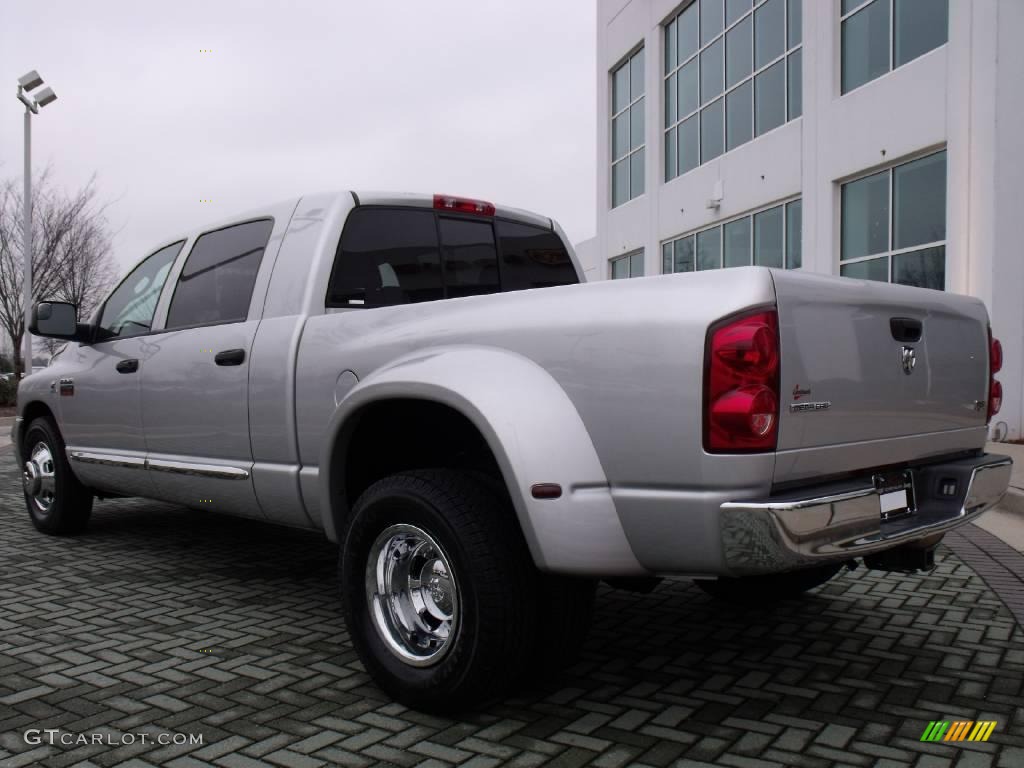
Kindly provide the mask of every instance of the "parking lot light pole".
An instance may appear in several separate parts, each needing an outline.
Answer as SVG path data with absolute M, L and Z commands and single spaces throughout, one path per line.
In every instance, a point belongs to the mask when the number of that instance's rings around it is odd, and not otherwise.
M 32 342 L 29 328 L 32 305 L 32 213 L 31 188 L 31 117 L 44 107 L 56 100 L 56 95 L 50 87 L 41 88 L 34 95 L 30 92 L 43 85 L 43 80 L 34 69 L 18 79 L 17 97 L 26 107 L 24 118 L 24 194 L 23 205 L 24 309 L 23 358 L 22 375 L 31 373 L 32 359 Z

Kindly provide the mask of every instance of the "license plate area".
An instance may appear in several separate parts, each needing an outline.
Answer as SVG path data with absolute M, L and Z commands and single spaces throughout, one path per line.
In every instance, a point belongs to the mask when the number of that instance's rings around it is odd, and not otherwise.
M 899 470 L 881 473 L 873 475 L 873 481 L 879 500 L 880 516 L 881 520 L 888 520 L 912 514 L 916 511 L 916 503 L 913 480 L 913 474 L 911 470 Z

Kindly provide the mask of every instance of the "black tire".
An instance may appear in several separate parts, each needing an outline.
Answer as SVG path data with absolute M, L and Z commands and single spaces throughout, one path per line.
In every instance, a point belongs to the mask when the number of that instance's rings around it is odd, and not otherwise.
M 378 481 L 363 493 L 354 506 L 343 536 L 339 554 L 339 574 L 344 614 L 352 641 L 367 671 L 387 694 L 411 708 L 434 713 L 460 711 L 502 695 L 520 680 L 528 665 L 536 636 L 538 575 L 507 497 L 471 474 L 445 469 L 407 471 Z M 458 591 L 457 623 L 440 655 L 421 666 L 412 666 L 394 652 L 372 616 L 367 591 L 367 565 L 378 538 L 395 525 L 414 526 L 434 540 L 449 563 Z M 378 562 L 393 562 L 386 557 Z
M 807 591 L 825 583 L 838 573 L 842 564 L 823 566 L 781 573 L 732 578 L 726 577 L 715 580 L 696 580 L 696 584 L 708 594 L 718 599 L 735 604 L 749 606 L 777 602 L 783 600 L 797 598 Z
M 80 483 L 73 473 L 67 460 L 64 443 L 59 431 L 51 421 L 43 416 L 33 420 L 26 431 L 22 446 L 22 459 L 25 464 L 32 462 L 34 453 L 41 461 L 34 461 L 36 469 L 46 473 L 52 472 L 52 500 L 47 503 L 41 498 L 30 493 L 28 487 L 23 488 L 27 510 L 34 527 L 41 532 L 53 535 L 75 535 L 85 530 L 91 515 L 93 504 L 93 493 Z M 23 464 L 23 472 L 28 470 Z

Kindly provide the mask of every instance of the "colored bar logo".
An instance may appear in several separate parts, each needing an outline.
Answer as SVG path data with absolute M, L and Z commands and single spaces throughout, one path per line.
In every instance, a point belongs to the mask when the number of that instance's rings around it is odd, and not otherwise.
M 919 741 L 933 742 L 942 741 L 950 742 L 965 741 L 983 742 L 988 740 L 997 724 L 997 721 L 930 721 Z

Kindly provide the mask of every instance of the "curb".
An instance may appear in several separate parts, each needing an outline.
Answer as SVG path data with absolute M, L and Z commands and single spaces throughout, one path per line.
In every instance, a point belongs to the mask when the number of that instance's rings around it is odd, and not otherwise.
M 996 508 L 1024 517 L 1024 489 L 1011 486 L 1002 500 Z

